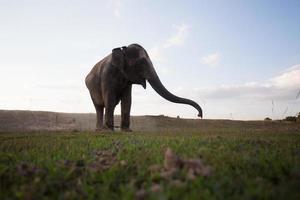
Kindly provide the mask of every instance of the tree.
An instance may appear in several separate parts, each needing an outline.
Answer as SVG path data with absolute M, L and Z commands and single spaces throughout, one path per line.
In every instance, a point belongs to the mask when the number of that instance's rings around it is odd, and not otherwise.
M 268 121 L 272 121 L 272 119 L 268 117 L 267 117 L 263 120 Z
M 285 122 L 286 121 L 296 122 L 297 118 L 294 116 L 288 116 L 285 118 Z

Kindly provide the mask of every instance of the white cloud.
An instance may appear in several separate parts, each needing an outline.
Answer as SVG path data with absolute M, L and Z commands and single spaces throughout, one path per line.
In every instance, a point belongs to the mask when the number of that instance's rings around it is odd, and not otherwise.
M 157 70 L 165 74 L 171 71 L 170 69 L 166 67 L 161 67 L 165 65 L 166 60 L 164 55 L 166 50 L 167 49 L 171 47 L 180 46 L 184 44 L 189 34 L 189 26 L 186 24 L 182 24 L 180 25 L 174 25 L 175 33 L 171 35 L 171 36 L 161 43 L 155 46 L 148 51 L 150 57 L 156 66 L 160 66 Z
M 120 12 L 122 5 L 122 4 L 121 0 L 110 0 L 109 3 L 109 7 L 111 7 L 113 15 L 117 18 L 120 18 L 121 16 L 121 10 Z
M 176 29 L 176 33 L 171 36 L 168 38 L 163 46 L 166 48 L 176 46 L 180 46 L 184 44 L 187 37 L 188 37 L 189 32 L 189 28 L 186 24 L 182 24 L 180 25 L 175 25 L 174 28 Z
M 220 56 L 221 57 L 219 53 L 215 52 L 217 53 L 213 53 L 202 57 L 201 59 L 201 63 L 202 63 L 211 67 L 213 67 L 219 64 L 220 60 Z
M 300 65 L 295 65 L 285 71 L 280 75 L 271 79 L 269 82 L 275 86 L 282 88 L 295 88 L 300 89 Z
M 282 73 L 291 71 L 300 69 L 300 64 L 295 64 L 297 65 L 294 65 L 291 67 L 283 71 Z
M 231 85 L 222 85 L 218 87 L 214 88 L 209 88 L 201 89 L 205 97 L 213 99 L 216 98 L 222 99 L 229 98 L 248 98 L 264 100 L 268 99 L 268 100 L 272 99 L 283 100 L 291 100 L 296 99 L 297 94 L 300 89 L 300 65 L 297 67 L 293 67 L 293 70 L 288 70 L 277 76 L 273 77 L 266 81 L 262 82 L 253 82 L 241 84 Z
M 298 112 L 300 112 L 300 100 L 299 96 L 300 90 L 300 65 L 296 65 L 281 73 L 265 81 L 259 82 L 250 82 L 241 84 L 229 85 L 222 85 L 217 87 L 205 88 L 198 88 L 192 91 L 195 93 L 195 100 L 201 102 L 200 99 L 205 99 L 207 103 L 205 110 L 209 113 L 208 116 L 219 116 L 223 118 L 231 112 L 235 114 L 235 119 L 262 119 L 267 116 L 268 116 L 274 119 L 279 119 L 289 115 L 294 115 Z M 191 91 L 183 90 L 187 93 L 192 93 Z

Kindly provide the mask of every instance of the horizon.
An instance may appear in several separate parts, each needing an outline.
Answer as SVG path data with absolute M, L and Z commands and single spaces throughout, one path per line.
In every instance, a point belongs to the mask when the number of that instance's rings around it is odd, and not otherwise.
M 283 121 L 286 119 L 271 119 L 270 117 L 270 120 L 262 119 L 239 119 L 221 118 L 210 118 L 188 117 L 174 116 L 170 116 L 162 114 L 153 115 L 145 114 L 146 115 L 140 114 L 142 115 L 131 115 L 131 117 L 163 117 L 176 119 L 191 120 L 212 120 L 223 121 L 221 120 L 228 121 L 270 121 Z M 68 114 L 81 115 L 81 114 L 85 115 L 89 115 L 91 114 L 96 115 L 96 113 L 94 112 L 60 112 L 56 111 L 40 110 L 16 110 L 0 109 L 0 113 L 1 111 L 12 112 L 38 112 L 51 113 L 64 114 Z M 114 114 L 115 117 L 121 117 L 121 114 Z
M 147 51 L 162 82 L 168 90 L 176 95 L 194 100 L 202 107 L 205 119 L 256 120 L 262 120 L 268 117 L 274 120 L 296 115 L 300 110 L 300 1 L 293 0 L 285 1 L 254 1 L 248 2 L 226 1 L 192 1 L 188 3 L 177 1 L 168 1 L 160 2 L 129 0 L 91 1 L 87 2 L 75 1 L 71 3 L 65 0 L 59 1 L 42 1 L 29 0 L 24 2 L 0 1 L 0 44 L 0 91 L 0 110 L 24 110 L 75 113 L 96 113 L 84 81 L 85 77 L 96 63 L 110 53 L 113 48 L 136 43 L 142 45 Z M 161 115 L 174 117 L 198 119 L 196 110 L 190 106 L 168 102 L 157 94 L 147 82 L 147 90 L 138 85 L 133 85 L 131 116 Z M 120 115 L 120 105 L 118 105 L 114 115 Z

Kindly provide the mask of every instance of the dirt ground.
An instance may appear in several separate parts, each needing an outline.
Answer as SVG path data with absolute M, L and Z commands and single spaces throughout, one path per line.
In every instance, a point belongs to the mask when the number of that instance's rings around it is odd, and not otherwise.
M 234 129 L 238 128 L 247 131 L 247 129 L 255 130 L 256 129 L 277 132 L 282 130 L 291 129 L 300 133 L 300 124 L 296 123 L 280 121 L 249 121 L 227 120 L 192 119 L 174 118 L 159 115 L 161 116 L 131 116 L 131 128 L 135 131 L 183 131 L 198 130 L 209 131 L 218 130 L 218 131 Z M 89 131 L 95 129 L 96 117 L 94 113 L 64 113 L 40 111 L 31 111 L 9 110 L 0 110 L 0 132 L 6 132 L 48 131 Z M 120 116 L 115 116 L 115 126 L 120 127 Z

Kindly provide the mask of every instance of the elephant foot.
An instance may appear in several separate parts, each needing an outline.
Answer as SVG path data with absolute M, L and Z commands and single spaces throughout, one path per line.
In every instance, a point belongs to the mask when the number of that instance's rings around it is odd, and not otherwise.
M 102 127 L 98 127 L 94 130 L 97 132 L 102 130 L 104 128 Z
M 96 128 L 95 132 L 99 133 L 108 132 L 113 132 L 114 130 L 110 128 L 106 127 L 102 127 L 100 128 Z
M 113 132 L 114 131 L 114 127 L 112 126 L 110 126 L 104 125 L 102 129 L 104 132 Z

